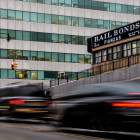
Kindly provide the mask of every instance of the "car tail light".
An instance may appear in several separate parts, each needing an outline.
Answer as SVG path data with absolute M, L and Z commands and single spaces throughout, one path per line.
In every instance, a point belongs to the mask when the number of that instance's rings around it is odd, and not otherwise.
M 43 105 L 51 105 L 53 103 L 49 101 L 47 101 L 43 103 L 45 104 Z
M 9 104 L 17 105 L 20 104 L 24 104 L 25 103 L 24 100 L 11 100 L 10 99 Z
M 59 102 L 55 102 L 51 101 L 53 102 L 49 101 L 44 102 L 44 105 L 57 105 L 58 103 Z
M 118 107 L 140 107 L 140 101 L 139 103 L 135 102 L 118 102 L 114 103 L 111 103 L 111 106 Z
M 127 93 L 130 95 L 140 95 L 140 93 Z

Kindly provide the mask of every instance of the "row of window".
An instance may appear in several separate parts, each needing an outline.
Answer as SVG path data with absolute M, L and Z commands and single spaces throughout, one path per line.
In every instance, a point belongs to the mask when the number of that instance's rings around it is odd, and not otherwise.
M 112 12 L 123 13 L 133 14 L 140 15 L 140 6 L 128 5 L 113 3 L 104 2 L 91 0 L 18 0 L 16 1 L 21 1 L 30 2 L 46 4 L 53 5 L 64 6 L 68 7 L 72 7 L 88 9 L 104 11 L 108 11 Z
M 48 33 L 36 32 L 22 31 L 18 30 L 14 30 L 0 29 L 0 38 L 7 38 L 7 35 L 6 35 L 8 32 L 11 38 L 12 39 L 19 40 L 30 41 L 47 42 L 57 43 L 68 44 L 69 44 L 86 45 L 87 43 L 87 38 L 90 38 L 88 37 L 82 36 L 70 35 L 58 34 Z
M 76 80 L 77 78 L 80 79 L 85 77 L 89 77 L 90 75 L 90 74 L 79 72 L 78 73 L 74 72 L 65 72 L 61 73 L 63 72 L 53 71 L 44 71 L 28 70 L 12 70 L 4 69 L 0 69 L 0 78 L 3 79 L 24 79 L 39 80 L 48 80 L 57 79 L 58 77 L 63 78 L 64 78 L 64 75 L 68 75 L 69 79 L 72 80 Z
M 129 24 L 126 22 L 110 21 L 106 20 L 92 19 L 87 18 L 83 18 L 67 16 L 63 16 L 47 14 L 39 13 L 27 12 L 11 10 L 4 9 L 0 9 L 0 19 L 7 19 L 14 20 L 27 21 L 43 23 L 52 24 L 56 24 L 72 26 L 86 27 L 93 28 L 111 29 L 112 29 Z
M 0 49 L 0 58 L 11 59 L 15 58 L 13 59 L 26 60 L 31 60 L 46 61 L 59 62 L 76 63 L 81 63 L 92 64 L 92 55 L 76 54 L 61 53 L 47 52 L 32 51 L 20 50 L 12 50 Z
M 110 48 L 96 52 L 95 51 L 94 58 L 94 63 L 99 63 L 107 61 L 112 60 L 118 59 L 131 56 L 133 55 L 140 54 L 140 40 L 136 40 L 138 41 L 135 41 L 124 44 L 112 47 L 113 48 Z

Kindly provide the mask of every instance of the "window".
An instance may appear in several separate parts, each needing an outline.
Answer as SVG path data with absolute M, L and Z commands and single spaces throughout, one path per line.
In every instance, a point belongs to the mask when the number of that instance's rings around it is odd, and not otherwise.
M 78 36 L 72 36 L 72 44 L 78 44 Z
M 28 12 L 23 12 L 23 21 L 30 21 L 30 13 Z
M 105 20 L 104 20 L 104 27 L 102 28 L 107 29 L 111 29 L 109 28 L 110 22 Z
M 116 27 L 116 22 L 114 21 L 110 21 L 110 29 L 115 29 Z
M 130 56 L 131 56 L 131 43 L 127 43 L 127 55 Z
M 51 61 L 51 52 L 45 52 L 45 60 L 47 61 Z
M 98 20 L 94 19 L 92 19 L 92 26 L 93 28 L 97 28 L 98 24 Z
M 45 23 L 51 24 L 51 21 L 52 19 L 50 14 L 45 14 Z
M 85 60 L 83 61 L 87 64 L 92 64 L 92 55 L 85 55 Z
M 65 54 L 65 62 L 71 62 L 71 54 Z
M 92 8 L 93 10 L 97 10 L 98 9 L 97 2 L 98 1 L 92 1 Z
M 7 19 L 8 14 L 7 10 L 0 10 L 0 18 L 3 19 Z
M 84 18 L 79 18 L 79 27 L 84 27 L 85 26 L 84 23 Z M 92 20 L 92 19 L 91 18 L 91 20 Z
M 63 43 L 64 45 L 64 35 L 59 35 L 59 43 Z
M 84 55 L 79 55 L 78 59 L 78 63 L 84 63 Z
M 15 15 L 15 11 L 13 10 L 8 10 L 8 19 L 14 20 L 16 16 Z
M 8 78 L 11 79 L 15 79 L 16 78 L 15 73 L 16 72 L 12 70 L 8 70 Z
M 107 55 L 106 50 L 102 50 L 102 62 L 107 61 Z
M 52 15 L 52 24 L 58 24 L 58 16 L 56 15 Z
M 33 41 L 37 41 L 38 39 L 37 40 L 38 34 L 37 32 L 31 32 L 31 39 L 29 40 Z
M 126 57 L 127 55 L 126 44 L 124 44 L 123 47 L 123 57 Z
M 64 16 L 59 16 L 59 24 L 64 25 L 65 21 L 64 20 Z
M 44 33 L 40 33 L 39 31 L 38 36 L 38 41 L 43 42 L 45 41 L 45 34 Z
M 110 48 L 108 49 L 107 60 L 112 60 L 112 48 Z
M 21 50 L 16 50 L 16 59 L 21 59 L 22 60 L 23 56 L 22 58 L 23 55 Z
M 70 0 L 65 0 L 65 6 L 70 7 L 72 6 L 72 1 Z
M 104 29 L 103 28 L 103 20 L 98 20 L 98 28 Z
M 66 35 L 64 36 L 65 42 L 64 40 L 65 44 L 72 44 L 72 39 L 71 35 Z
M 122 13 L 128 13 L 128 8 L 127 10 L 128 6 L 126 5 L 122 5 Z
M 52 5 L 59 5 L 58 0 L 52 0 Z
M 79 0 L 79 8 L 85 8 L 85 0 Z
M 16 35 L 15 30 L 8 30 L 8 34 L 9 33 L 11 39 L 15 39 L 16 37 L 15 38 Z
M 0 55 L 2 59 L 3 58 L 8 58 L 8 51 L 5 49 L 1 49 L 0 53 L 2 54 Z
M 45 15 L 40 13 L 38 13 L 38 22 L 40 23 L 44 23 L 45 21 Z
M 96 53 L 95 54 L 95 63 L 100 63 L 101 61 L 101 51 L 100 51 Z
M 122 58 L 122 46 L 120 45 L 121 46 L 117 46 L 117 57 L 118 59 Z
M 21 11 L 16 11 L 16 20 L 18 20 L 22 21 L 23 20 L 22 13 Z
M 65 16 L 65 25 L 71 26 L 71 17 L 67 16 Z
M 76 17 L 72 17 L 72 26 L 78 26 L 78 18 Z
M 64 62 L 64 53 L 59 53 L 59 62 Z
M 53 0 L 44 0 L 44 3 L 47 4 L 51 5 L 51 1 Z
M 55 79 L 58 78 L 58 72 L 56 71 L 44 71 L 44 76 L 45 80 Z
M 22 31 L 16 31 L 16 40 L 22 40 Z
M 121 13 L 122 11 L 122 5 L 120 4 L 116 4 L 116 12 Z
M 137 49 L 137 54 L 140 54 L 140 41 L 139 39 L 136 43 Z
M 92 20 L 90 19 L 86 19 L 85 17 L 85 27 L 92 27 Z
M 58 62 L 58 53 L 52 53 L 52 61 L 57 62 Z
M 8 79 L 8 71 L 5 69 L 1 69 L 1 73 L 0 74 L 1 74 L 1 78 L 4 79 Z
M 91 0 L 86 0 L 85 3 L 85 8 L 87 9 L 91 9 L 92 5 L 91 4 Z
M 72 63 L 77 63 L 78 61 L 78 55 L 76 54 L 72 54 Z
M 31 71 L 31 79 L 33 80 L 37 80 L 37 71 Z
M 45 60 L 44 57 L 44 52 L 38 52 L 38 60 L 40 61 L 44 61 Z
M 78 7 L 78 0 L 71 0 L 72 2 L 72 7 Z
M 58 35 L 56 34 L 52 34 L 52 42 L 54 43 L 58 43 Z
M 139 15 L 140 13 L 140 7 L 136 6 L 134 6 L 134 14 Z
M 103 8 L 104 6 L 104 11 L 110 11 L 110 4 L 105 2 L 104 1 L 104 5 Z
M 128 9 L 128 14 L 133 14 L 134 12 L 134 6 L 130 6 L 129 4 Z
M 137 45 L 135 40 L 133 43 L 132 41 L 132 55 L 136 55 L 137 53 L 136 47 Z
M 44 80 L 44 71 L 38 71 L 38 77 L 37 75 L 38 79 L 39 80 Z
M 38 21 L 37 17 L 37 13 L 31 13 L 31 21 L 33 22 L 37 22 Z
M 30 51 L 23 51 L 23 59 L 26 60 L 30 60 Z
M 104 11 L 104 2 L 98 2 L 98 10 Z
M 78 41 L 79 46 L 80 45 L 84 45 L 85 43 L 84 44 L 85 38 L 83 36 L 79 36 Z
M 45 33 L 45 42 L 52 42 L 52 34 L 50 33 Z
M 30 32 L 23 31 L 23 40 L 28 41 L 30 41 Z
M 117 59 L 117 48 L 115 47 L 113 47 L 113 59 Z
M 8 58 L 11 59 L 15 59 L 16 58 L 16 54 L 15 50 L 8 50 Z
M 110 3 L 110 10 L 111 12 L 115 12 L 116 10 L 116 4 L 112 3 Z
M 59 4 L 60 6 L 64 6 L 65 4 L 65 0 L 59 0 Z
M 37 53 L 36 51 L 31 51 L 31 60 L 38 60 Z

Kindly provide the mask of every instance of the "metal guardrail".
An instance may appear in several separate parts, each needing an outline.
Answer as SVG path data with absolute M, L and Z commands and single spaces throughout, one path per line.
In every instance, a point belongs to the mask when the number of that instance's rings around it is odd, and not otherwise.
M 133 56 L 132 56 L 120 59 L 104 62 L 105 63 L 94 64 L 91 69 L 89 69 L 75 73 L 70 75 L 66 75 L 53 80 L 50 80 L 50 87 L 63 84 L 69 83 L 71 81 L 84 79 L 90 77 L 104 73 L 113 71 L 119 69 L 128 67 L 132 65 L 139 64 L 140 62 L 140 55 L 135 55 Z

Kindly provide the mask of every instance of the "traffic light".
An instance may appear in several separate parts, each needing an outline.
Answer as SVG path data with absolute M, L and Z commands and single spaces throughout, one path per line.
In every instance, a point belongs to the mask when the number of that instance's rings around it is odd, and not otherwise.
M 9 33 L 7 35 L 7 42 L 10 42 L 10 38 L 11 40 Z
M 14 62 L 14 70 L 17 70 L 17 62 Z
M 14 70 L 14 62 L 12 60 L 11 65 L 11 70 Z

